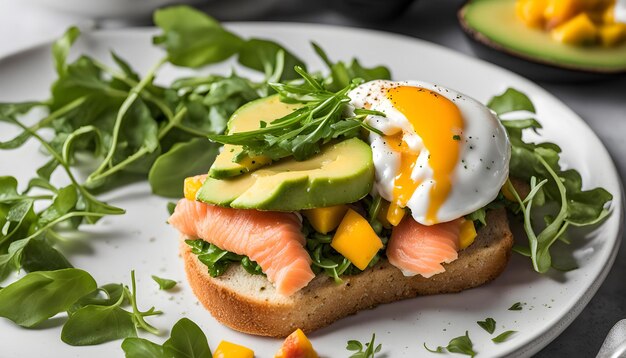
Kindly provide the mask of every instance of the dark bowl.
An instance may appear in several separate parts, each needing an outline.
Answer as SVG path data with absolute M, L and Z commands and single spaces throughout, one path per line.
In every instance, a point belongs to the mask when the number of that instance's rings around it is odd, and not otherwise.
M 330 6 L 344 15 L 358 20 L 373 21 L 377 20 L 386 21 L 390 21 L 404 14 L 406 9 L 416 0 L 330 0 L 329 3 Z
M 492 41 L 484 35 L 469 26 L 464 19 L 465 6 L 473 0 L 469 0 L 464 3 L 457 12 L 457 16 L 459 24 L 469 42 L 472 49 L 477 56 L 483 59 L 509 69 L 533 80 L 551 82 L 577 82 L 594 81 L 612 79 L 626 75 L 626 68 L 617 70 L 609 70 L 593 68 L 587 68 L 555 63 L 528 55 L 505 47 Z

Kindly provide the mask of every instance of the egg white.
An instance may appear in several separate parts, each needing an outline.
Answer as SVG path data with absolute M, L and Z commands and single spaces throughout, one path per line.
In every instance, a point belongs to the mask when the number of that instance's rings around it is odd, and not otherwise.
M 384 112 L 386 116 L 369 115 L 366 122 L 386 135 L 392 135 L 402 131 L 404 140 L 411 150 L 419 154 L 411 174 L 412 181 L 422 181 L 406 204 L 417 222 L 427 225 L 450 221 L 471 213 L 483 207 L 495 199 L 508 177 L 510 154 L 510 143 L 504 128 L 493 111 L 474 99 L 451 89 L 422 81 L 404 81 L 398 82 L 378 80 L 362 84 L 350 92 L 351 104 L 354 108 L 364 108 Z M 460 111 L 464 122 L 463 133 L 458 133 L 461 137 L 461 148 L 459 159 L 451 175 L 452 190 L 436 214 L 436 221 L 427 220 L 427 213 L 430 203 L 430 192 L 434 183 L 433 172 L 428 163 L 429 152 L 405 116 L 393 106 L 392 102 L 387 98 L 385 89 L 393 86 L 410 86 L 427 89 L 437 93 L 453 102 Z M 374 189 L 380 196 L 389 201 L 393 199 L 394 178 L 398 175 L 401 155 L 396 151 L 378 134 L 371 132 L 369 137 L 376 174 Z

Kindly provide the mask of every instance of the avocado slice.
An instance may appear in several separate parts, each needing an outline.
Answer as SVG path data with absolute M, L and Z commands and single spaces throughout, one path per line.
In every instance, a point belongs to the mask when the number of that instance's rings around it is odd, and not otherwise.
M 227 127 L 228 133 L 241 132 L 255 130 L 259 128 L 262 121 L 269 123 L 290 113 L 302 105 L 296 104 L 289 104 L 281 102 L 279 95 L 274 95 L 267 97 L 258 99 L 248 103 L 235 111 L 229 120 Z M 233 177 L 252 171 L 267 164 L 271 163 L 270 159 L 264 156 L 249 157 L 245 157 L 237 163 L 232 160 L 242 151 L 240 146 L 226 144 L 221 152 L 217 157 L 209 170 L 209 176 L 218 179 Z
M 607 74 L 626 73 L 626 43 L 610 48 L 599 46 L 573 46 L 557 42 L 552 39 L 549 32 L 527 27 L 516 15 L 515 6 L 516 0 L 470 0 L 459 11 L 459 21 L 466 34 L 477 43 L 504 54 L 536 65 L 541 65 L 545 67 L 531 66 L 527 70 L 517 67 L 525 65 L 502 57 L 493 55 L 483 49 L 478 49 L 479 54 L 483 55 L 494 62 L 498 62 L 519 72 L 536 78 L 538 73 L 546 74 L 547 78 L 563 75 L 567 72 L 548 71 L 547 66 L 557 70 L 567 70 L 570 74 L 577 72 L 583 72 L 600 75 Z
M 296 161 L 292 158 L 284 159 L 264 168 L 229 179 L 217 179 L 208 177 L 196 196 L 197 200 L 208 203 L 236 208 L 281 211 L 295 211 L 355 202 L 369 193 L 372 187 L 374 178 L 374 168 L 371 149 L 369 145 L 356 138 L 326 145 L 320 153 L 304 161 Z

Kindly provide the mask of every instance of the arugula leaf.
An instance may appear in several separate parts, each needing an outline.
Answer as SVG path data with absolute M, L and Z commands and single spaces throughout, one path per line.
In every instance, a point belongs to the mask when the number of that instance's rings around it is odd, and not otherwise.
M 506 113 L 518 111 L 527 111 L 535 114 L 535 108 L 531 100 L 523 93 L 513 88 L 509 88 L 502 94 L 494 97 L 488 102 L 487 106 L 493 110 L 499 115 Z
M 186 318 L 182 318 L 172 327 L 170 338 L 165 341 L 163 345 L 159 345 L 145 339 L 130 337 L 126 338 L 122 343 L 122 349 L 124 350 L 126 358 L 190 358 L 194 357 L 203 358 L 211 358 L 212 354 L 207 341 L 206 337 L 200 328 L 192 321 Z
M 175 287 L 177 283 L 173 280 L 158 277 L 154 275 L 151 275 L 152 279 L 158 284 L 160 289 L 163 290 L 169 290 Z
M 172 327 L 170 338 L 164 342 L 163 347 L 166 353 L 175 358 L 200 357 L 212 358 L 212 354 L 207 341 L 206 337 L 200 328 L 192 321 L 186 318 L 182 318 Z
M 195 68 L 222 61 L 237 53 L 243 44 L 243 40 L 236 35 L 224 29 L 217 21 L 205 14 L 188 6 L 174 6 L 154 11 L 154 23 L 163 30 L 163 34 L 156 36 L 153 40 L 155 44 L 164 45 L 167 51 L 169 61 L 173 64 L 180 66 Z
M 494 319 L 489 317 L 490 318 L 487 318 L 483 321 L 477 321 L 477 324 L 486 331 L 491 334 L 493 334 L 495 330 L 496 326 L 496 322 Z
M 439 346 L 434 350 L 427 347 L 425 342 L 423 346 L 425 349 L 432 353 L 444 353 L 447 351 L 451 353 L 457 353 L 467 355 L 473 357 L 477 354 L 473 349 L 473 344 L 468 334 L 467 330 L 464 336 L 456 337 L 450 340 L 449 344 L 445 347 Z
M 95 305 L 90 305 L 80 308 L 72 314 L 64 325 L 61 334 L 61 338 L 65 343 L 75 346 L 94 345 L 110 341 L 129 337 L 133 337 L 137 335 L 136 329 L 132 314 L 120 308 L 124 298 L 122 295 L 115 304 L 109 306 Z
M 471 341 L 467 331 L 466 331 L 465 335 L 454 338 L 451 340 L 446 348 L 450 352 L 463 354 L 468 355 L 473 357 L 477 354 L 473 349 L 473 345 Z
M 279 93 L 283 101 L 297 102 L 304 103 L 302 107 L 287 115 L 270 123 L 265 127 L 250 131 L 233 133 L 226 135 L 211 134 L 207 137 L 215 142 L 242 146 L 243 150 L 239 157 L 263 155 L 267 156 L 274 160 L 292 156 L 297 160 L 304 160 L 320 152 L 321 146 L 330 140 L 338 137 L 349 138 L 359 135 L 358 126 L 372 131 L 379 132 L 364 122 L 365 117 L 371 113 L 356 114 L 352 117 L 344 118 L 343 114 L 349 101 L 348 92 L 359 84 L 361 80 L 356 80 L 337 92 L 328 91 L 322 82 L 297 66 L 295 69 L 305 82 L 302 86 L 297 86 L 281 84 L 270 84 Z M 342 121 L 351 122 L 353 130 L 347 132 L 341 128 L 335 126 Z
M 176 207 L 176 203 L 174 202 L 168 202 L 167 205 L 167 210 L 170 216 L 171 215 L 174 213 Z
M 218 277 L 224 273 L 232 263 L 240 262 L 241 264 L 248 273 L 253 274 L 263 275 L 262 269 L 257 263 L 242 255 L 238 255 L 221 249 L 220 248 L 201 239 L 195 240 L 185 240 L 185 243 L 190 246 L 193 254 L 197 255 L 199 261 L 208 267 L 208 273 L 213 277 Z
M 113 305 L 121 299 L 123 300 L 121 304 L 125 304 L 128 301 L 122 284 L 106 284 L 99 287 L 90 293 L 82 297 L 77 301 L 68 309 L 68 313 L 70 316 L 75 312 L 83 307 L 91 305 L 104 306 L 109 306 Z
M 148 177 L 153 193 L 161 196 L 170 197 L 182 197 L 183 191 L 183 180 L 188 177 L 195 175 L 207 173 L 210 166 L 214 160 L 218 153 L 218 146 L 204 138 L 195 138 L 188 142 L 175 144 L 168 152 L 158 157 L 151 168 Z
M 162 346 L 154 343 L 148 340 L 141 338 L 133 337 L 129 337 L 124 339 L 121 346 L 125 354 L 125 358 L 170 358 L 170 356 L 166 354 Z
M 517 302 L 513 304 L 508 310 L 513 311 L 521 311 L 522 309 L 522 304 L 519 302 Z
M 579 173 L 572 169 L 564 171 L 559 166 L 561 148 L 551 143 L 527 143 L 522 138 L 523 131 L 530 129 L 535 131 L 541 128 L 541 124 L 533 118 L 519 120 L 501 120 L 508 133 L 511 144 L 510 176 L 530 183 L 531 191 L 529 195 L 522 199 L 511 183 L 507 182 L 506 187 L 516 199 L 518 207 L 515 211 L 520 211 L 524 218 L 524 226 L 529 242 L 529 249 L 517 247 L 516 252 L 528 253 L 535 270 L 541 273 L 546 272 L 552 265 L 551 248 L 557 240 L 567 241 L 564 236 L 569 226 L 587 226 L 596 224 L 603 220 L 611 212 L 606 208 L 613 196 L 602 188 L 582 191 L 582 181 Z M 500 115 L 519 111 L 536 112 L 528 96 L 514 89 L 509 89 L 502 94 L 489 101 L 489 106 Z M 535 230 L 538 225 L 533 224 L 533 207 L 542 206 L 548 203 L 558 204 L 558 212 L 544 215 L 545 227 L 538 234 Z
M 66 59 L 69 53 L 71 47 L 76 40 L 80 36 L 80 31 L 77 27 L 73 26 L 66 30 L 63 36 L 53 43 L 52 50 L 53 58 L 56 70 L 59 76 L 65 75 L 67 68 L 66 63 Z
M 514 334 L 518 332 L 516 331 L 510 330 L 502 333 L 496 337 L 491 340 L 495 343 L 501 343 L 507 340 Z
M 366 82 L 373 80 L 380 79 L 388 80 L 392 78 L 390 72 L 385 66 L 379 66 L 372 68 L 366 68 L 361 66 L 357 59 L 353 59 L 349 65 L 341 61 L 335 63 L 331 61 L 326 53 L 319 45 L 313 42 L 311 44 L 317 54 L 323 61 L 331 72 L 330 76 L 324 80 L 324 82 L 327 88 L 332 91 L 337 91 L 342 88 L 349 86 L 353 79 L 359 78 Z
M 28 241 L 22 252 L 21 266 L 28 272 L 43 271 L 54 271 L 73 267 L 69 261 L 59 251 L 54 248 L 43 238 L 35 238 Z
M 96 288 L 96 282 L 88 273 L 79 269 L 69 268 L 55 271 L 40 271 L 30 273 L 0 291 L 0 316 L 8 318 L 17 324 L 24 327 L 32 327 L 57 314 L 66 310 L 81 297 L 87 295 Z
M 275 42 L 266 40 L 253 38 L 244 43 L 239 52 L 238 60 L 240 64 L 266 74 L 269 78 L 277 68 L 277 57 L 281 51 L 284 57 L 282 67 L 283 69 L 275 81 L 294 79 L 299 77 L 294 69 L 296 65 L 306 69 L 306 67 L 303 61 L 291 53 Z
M 346 349 L 352 351 L 356 351 L 349 358 L 374 358 L 376 353 L 380 352 L 382 348 L 382 344 L 375 345 L 375 334 L 373 334 L 369 343 L 365 343 L 365 347 L 361 342 L 354 340 L 349 340 L 347 343 Z

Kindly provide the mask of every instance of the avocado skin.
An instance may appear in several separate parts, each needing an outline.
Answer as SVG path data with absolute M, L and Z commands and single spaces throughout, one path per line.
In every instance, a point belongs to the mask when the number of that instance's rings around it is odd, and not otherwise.
M 626 63 L 623 68 L 610 69 L 576 66 L 558 63 L 542 58 L 511 49 L 504 45 L 493 41 L 483 34 L 469 25 L 465 17 L 466 10 L 475 0 L 468 0 L 460 7 L 457 13 L 459 25 L 468 40 L 473 52 L 479 57 L 483 59 L 509 69 L 533 80 L 552 82 L 578 82 L 604 80 L 626 75 Z
M 374 177 L 374 168 L 371 149 L 367 144 L 355 137 L 341 142 L 327 145 L 320 154 L 300 163 L 291 159 L 271 165 L 254 173 L 248 173 L 234 179 L 220 179 L 208 178 L 197 194 L 197 200 L 211 204 L 236 208 L 278 211 L 295 211 L 355 202 L 367 195 L 372 189 Z M 292 166 L 310 166 L 310 169 L 287 171 Z M 263 182 L 258 182 L 254 175 L 262 177 Z M 316 165 L 325 162 L 325 166 Z

